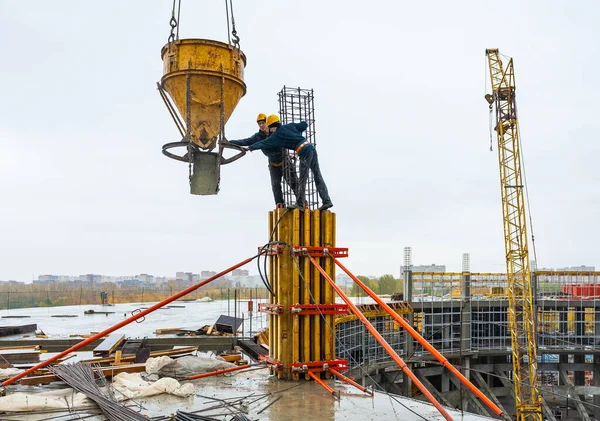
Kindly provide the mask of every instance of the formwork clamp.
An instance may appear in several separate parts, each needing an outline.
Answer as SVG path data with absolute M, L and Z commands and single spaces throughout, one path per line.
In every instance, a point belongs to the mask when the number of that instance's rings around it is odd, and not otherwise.
M 348 314 L 348 304 L 297 304 L 290 306 L 290 310 L 293 315 L 321 315 L 344 314 Z
M 324 247 L 302 246 L 292 246 L 292 255 L 296 256 L 300 256 L 323 257 L 328 256 L 334 258 L 339 258 L 348 257 L 348 248 L 332 247 Z
M 263 303 L 259 303 L 258 306 L 258 312 L 260 312 L 274 315 L 278 315 L 283 314 L 284 309 L 282 305 L 278 304 Z

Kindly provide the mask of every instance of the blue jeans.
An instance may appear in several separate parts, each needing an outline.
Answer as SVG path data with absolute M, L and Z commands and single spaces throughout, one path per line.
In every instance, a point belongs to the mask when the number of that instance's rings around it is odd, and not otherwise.
M 317 191 L 323 203 L 332 203 L 324 180 L 321 173 L 318 160 L 318 155 L 316 149 L 311 146 L 300 155 L 300 172 L 298 192 L 296 196 L 297 200 L 296 205 L 303 207 L 304 205 L 306 184 L 308 179 L 309 169 L 312 171 Z
M 297 198 L 298 193 L 298 177 L 295 168 L 290 161 L 286 163 L 290 158 L 284 155 L 284 162 L 279 166 L 274 166 L 269 161 L 269 169 L 273 194 L 276 206 L 279 203 L 285 206 L 282 188 L 282 179 L 285 179 Z M 284 171 L 284 165 L 290 170 Z

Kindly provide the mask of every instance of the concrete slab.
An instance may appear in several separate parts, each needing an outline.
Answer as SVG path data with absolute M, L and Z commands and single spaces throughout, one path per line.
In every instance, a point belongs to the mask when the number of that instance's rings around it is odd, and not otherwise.
M 166 416 L 179 410 L 188 412 L 204 410 L 198 414 L 228 421 L 242 408 L 248 411 L 245 415 L 254 420 L 288 421 L 305 420 L 334 421 L 349 420 L 400 420 L 404 421 L 421 420 L 435 421 L 444 419 L 432 405 L 417 400 L 377 393 L 372 397 L 352 387 L 330 379 L 328 384 L 340 392 L 341 400 L 337 400 L 319 385 L 311 381 L 280 381 L 269 375 L 267 369 L 262 369 L 233 375 L 200 379 L 193 382 L 196 387 L 196 395 L 186 398 L 182 398 L 165 394 L 138 401 L 143 407 L 140 412 L 149 417 Z M 36 421 L 49 418 L 49 414 L 29 414 L 0 416 L 1 419 Z M 492 420 L 489 418 L 453 410 L 448 410 L 455 420 L 470 421 Z M 236 397 L 244 400 L 229 408 L 223 408 L 221 400 L 234 402 Z M 92 421 L 104 420 L 104 416 L 94 416 L 86 419 Z M 9 388 L 8 393 L 16 391 L 21 387 Z M 51 417 L 57 417 L 61 413 L 53 413 Z M 27 388 L 30 393 L 33 388 Z M 70 418 L 57 418 L 62 420 Z M 211 410 L 207 409 L 220 406 Z

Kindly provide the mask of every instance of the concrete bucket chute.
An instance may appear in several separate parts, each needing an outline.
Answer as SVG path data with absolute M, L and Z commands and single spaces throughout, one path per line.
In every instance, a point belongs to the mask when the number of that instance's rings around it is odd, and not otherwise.
M 246 86 L 243 80 L 243 75 L 246 59 L 239 47 L 213 40 L 199 39 L 182 39 L 170 42 L 162 48 L 161 55 L 163 62 L 163 76 L 158 86 L 159 91 L 182 136 L 182 141 L 163 144 L 163 153 L 170 158 L 189 163 L 191 193 L 201 195 L 214 195 L 219 191 L 220 166 L 234 161 L 244 155 L 244 150 L 227 142 L 224 133 L 224 127 L 239 101 L 246 94 Z M 223 151 L 228 148 L 235 149 L 236 153 L 231 158 L 224 158 Z M 184 148 L 185 152 L 180 155 L 173 152 L 173 148 Z

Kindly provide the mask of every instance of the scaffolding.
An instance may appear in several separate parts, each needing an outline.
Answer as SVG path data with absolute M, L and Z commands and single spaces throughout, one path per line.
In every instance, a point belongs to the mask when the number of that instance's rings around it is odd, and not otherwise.
M 303 135 L 313 146 L 316 146 L 315 118 L 314 109 L 314 94 L 312 89 L 293 88 L 284 86 L 278 94 L 279 104 L 279 112 L 282 124 L 297 123 L 304 121 L 309 125 Z M 285 149 L 283 162 L 284 180 L 292 179 L 291 175 L 293 171 L 299 174 L 299 167 L 300 163 L 295 151 Z M 309 171 L 305 193 L 305 199 L 309 209 L 314 210 L 320 208 L 319 199 L 313 177 L 312 171 Z M 296 202 L 296 198 L 291 186 L 284 182 L 282 188 L 285 202 L 289 205 Z
M 507 317 L 507 284 L 506 273 L 438 272 L 410 272 L 412 299 L 410 303 L 414 319 L 413 326 L 437 349 L 443 353 L 474 352 L 511 352 L 511 341 Z M 600 351 L 600 272 L 546 271 L 533 272 L 535 297 L 537 341 L 542 360 L 555 353 L 570 351 Z M 383 361 L 387 356 L 376 343 L 368 338 L 368 333 L 354 320 L 339 318 L 336 322 L 337 354 L 349 360 L 351 366 L 358 364 L 353 361 L 363 359 L 366 364 Z M 373 315 L 372 321 L 401 355 L 405 339 L 390 317 L 382 315 Z M 423 355 L 425 351 L 415 342 L 413 356 Z M 405 265 L 410 268 L 410 250 L 405 250 Z M 466 276 L 469 282 L 465 283 Z

